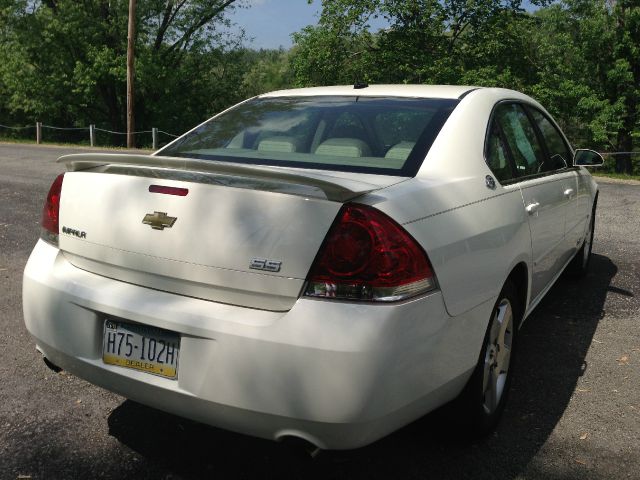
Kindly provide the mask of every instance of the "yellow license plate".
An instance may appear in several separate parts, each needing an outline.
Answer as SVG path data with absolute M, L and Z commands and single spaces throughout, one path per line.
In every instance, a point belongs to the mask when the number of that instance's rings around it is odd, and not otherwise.
M 178 362 L 180 346 L 180 337 L 177 333 L 143 325 L 131 324 L 108 319 L 104 322 L 103 347 L 103 363 L 129 368 L 172 379 L 178 379 Z

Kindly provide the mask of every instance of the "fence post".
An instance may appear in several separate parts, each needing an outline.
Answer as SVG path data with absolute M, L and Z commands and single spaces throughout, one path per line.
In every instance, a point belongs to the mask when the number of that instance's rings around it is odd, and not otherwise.
M 152 127 L 152 148 L 153 150 L 157 150 L 158 148 L 158 129 L 154 127 Z
M 42 140 L 42 122 L 36 122 L 36 142 L 37 144 L 41 144 Z
M 89 128 L 90 138 L 90 146 L 93 147 L 95 146 L 95 126 L 94 124 L 90 124 Z

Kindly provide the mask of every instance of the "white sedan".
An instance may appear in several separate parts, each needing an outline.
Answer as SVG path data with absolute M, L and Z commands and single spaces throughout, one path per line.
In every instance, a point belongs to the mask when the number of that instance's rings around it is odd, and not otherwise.
M 594 151 L 574 151 L 550 115 L 533 99 L 511 90 L 457 86 L 374 86 L 359 85 L 278 91 L 247 100 L 210 119 L 152 155 L 82 154 L 61 157 L 68 171 L 53 182 L 43 213 L 42 234 L 23 273 L 24 322 L 48 364 L 144 404 L 219 427 L 271 439 L 300 439 L 322 449 L 347 449 L 368 444 L 455 398 L 474 431 L 484 434 L 494 428 L 505 405 L 519 327 L 566 268 L 584 274 L 590 261 L 598 187 L 582 165 L 597 165 L 603 160 Z

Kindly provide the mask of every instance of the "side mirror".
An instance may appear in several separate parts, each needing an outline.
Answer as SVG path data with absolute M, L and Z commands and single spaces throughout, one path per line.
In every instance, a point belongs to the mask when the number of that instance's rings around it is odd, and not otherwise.
M 573 163 L 574 166 L 581 166 L 588 167 L 601 166 L 604 162 L 604 158 L 597 152 L 592 150 L 586 149 L 577 149 L 574 156 Z

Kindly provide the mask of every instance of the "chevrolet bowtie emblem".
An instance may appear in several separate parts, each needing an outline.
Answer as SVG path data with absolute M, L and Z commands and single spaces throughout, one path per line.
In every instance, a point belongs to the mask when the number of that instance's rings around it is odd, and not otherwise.
M 166 212 L 160 212 L 156 211 L 152 214 L 146 214 L 142 222 L 143 224 L 150 225 L 153 229 L 160 230 L 164 230 L 164 228 L 171 228 L 177 220 L 177 217 L 173 217 L 167 216 Z

